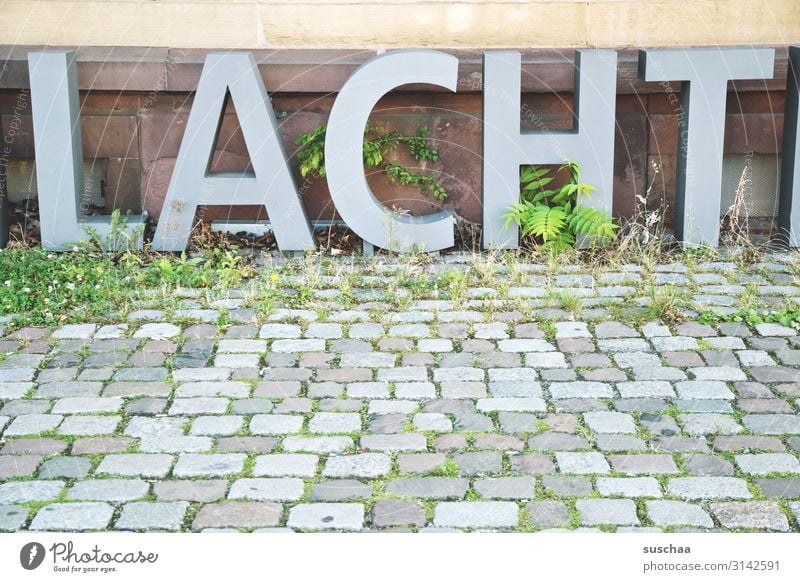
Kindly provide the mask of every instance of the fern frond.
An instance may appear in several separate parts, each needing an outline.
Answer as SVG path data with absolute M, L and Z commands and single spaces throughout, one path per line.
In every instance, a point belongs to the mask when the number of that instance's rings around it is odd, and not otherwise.
M 571 231 L 576 234 L 580 234 L 592 237 L 607 238 L 613 238 L 618 227 L 608 215 L 601 210 L 595 208 L 578 205 L 569 217 L 568 225 Z
M 522 226 L 524 235 L 530 234 L 540 237 L 546 242 L 560 234 L 564 229 L 567 217 L 562 208 L 558 207 L 549 207 L 545 205 L 535 205 L 527 209 Z

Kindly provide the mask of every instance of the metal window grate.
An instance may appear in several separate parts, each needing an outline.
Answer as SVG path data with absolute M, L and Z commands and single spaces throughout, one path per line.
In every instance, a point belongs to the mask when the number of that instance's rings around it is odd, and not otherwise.
M 725 216 L 736 199 L 737 191 L 741 188 L 745 196 L 745 202 L 749 216 L 753 218 L 773 218 L 777 215 L 779 182 L 780 178 L 780 156 L 773 154 L 738 154 L 734 155 L 726 155 L 723 162 L 721 216 Z
M 13 159 L 8 161 L 7 168 L 7 185 L 9 201 L 16 203 L 37 197 L 38 189 L 35 168 L 35 161 L 31 159 Z M 100 207 L 105 207 L 105 201 L 103 197 L 102 182 L 106 179 L 108 160 L 98 158 L 98 159 L 84 159 L 84 186 L 87 194 L 86 199 L 91 206 Z

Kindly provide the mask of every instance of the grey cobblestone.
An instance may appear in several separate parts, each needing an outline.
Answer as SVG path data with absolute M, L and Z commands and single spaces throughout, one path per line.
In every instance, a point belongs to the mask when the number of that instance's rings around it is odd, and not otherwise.
M 64 482 L 56 480 L 38 481 L 12 481 L 4 483 L 0 483 L 0 504 L 19 503 L 24 503 L 36 501 L 48 501 L 56 498 L 64 487 Z
M 318 459 L 317 455 L 307 454 L 299 454 L 292 453 L 288 454 L 276 454 L 262 455 L 257 457 L 253 471 L 253 475 L 257 476 L 284 477 L 310 477 L 316 474 Z
M 734 467 L 730 462 L 723 458 L 711 455 L 696 454 L 690 456 L 686 459 L 684 468 L 689 474 L 701 476 L 732 476 L 734 473 Z
M 169 480 L 156 482 L 153 487 L 153 491 L 156 497 L 161 501 L 177 501 L 212 502 L 224 497 L 228 484 L 227 480 L 220 480 L 206 479 L 204 480 Z
M 311 501 L 342 501 L 356 499 L 364 499 L 369 498 L 372 494 L 372 488 L 362 482 L 357 480 L 336 479 L 321 482 L 315 485 L 312 490 L 310 498 Z
M 752 496 L 744 480 L 732 477 L 682 477 L 671 479 L 668 484 L 668 492 L 674 496 L 689 499 L 708 499 L 729 498 L 734 499 L 751 498 Z
M 180 501 L 176 502 L 139 502 L 129 503 L 124 506 L 121 514 L 115 525 L 115 529 L 136 531 L 144 530 L 179 531 L 189 505 L 187 502 Z
M 361 419 L 359 414 L 351 413 L 333 413 L 319 412 L 313 416 L 309 422 L 308 428 L 311 433 L 346 433 L 357 432 L 361 430 Z
M 412 497 L 424 499 L 462 499 L 469 486 L 469 480 L 461 478 L 441 477 L 412 477 L 393 480 L 388 483 L 386 488 L 387 494 Z
M 86 502 L 82 503 L 57 503 L 46 506 L 39 510 L 31 524 L 30 529 L 38 531 L 85 531 L 102 530 L 108 527 L 114 511 L 114 507 L 106 503 L 96 502 Z
M 478 529 L 489 528 L 508 528 L 516 526 L 519 518 L 517 504 L 510 502 L 442 502 L 437 505 L 434 520 L 434 525 L 442 527 L 474 528 Z
M 91 435 L 110 434 L 114 432 L 122 419 L 120 416 L 72 416 L 67 418 L 59 425 L 59 433 L 65 435 Z
M 3 433 L 6 437 L 22 435 L 37 434 L 54 429 L 59 426 L 63 419 L 61 415 L 40 414 L 18 415 L 6 428 Z
M 174 476 L 179 478 L 192 477 L 205 477 L 231 475 L 240 472 L 243 467 L 246 456 L 243 454 L 234 453 L 216 454 L 187 454 L 179 455 L 178 460 L 172 472 Z
M 420 503 L 416 501 L 406 500 L 383 500 L 378 502 L 373 506 L 372 513 L 372 522 L 375 527 L 404 526 L 405 525 L 423 526 L 426 522 L 425 514 Z
M 322 476 L 337 478 L 344 477 L 378 477 L 389 473 L 391 465 L 391 460 L 387 455 L 379 453 L 364 453 L 355 455 L 336 457 L 331 457 L 326 461 Z
M 170 436 L 161 437 L 153 436 L 148 436 L 141 439 L 139 447 L 140 452 L 147 453 L 178 453 L 201 452 L 210 451 L 212 447 L 212 439 L 208 437 Z
M 744 473 L 754 475 L 767 475 L 771 473 L 800 473 L 800 463 L 797 458 L 790 454 L 786 453 L 765 453 L 761 454 L 748 454 L 736 455 L 735 461 L 739 468 Z
M 634 474 L 674 474 L 679 472 L 678 468 L 675 464 L 671 455 L 657 454 L 634 454 L 630 455 L 613 455 L 608 458 L 615 472 L 633 475 Z
M 648 516 L 655 525 L 664 527 L 687 526 L 692 526 L 704 528 L 712 528 L 714 524 L 709 514 L 700 507 L 696 505 L 680 501 L 670 500 L 662 500 L 660 501 L 645 501 Z
M 256 435 L 275 435 L 299 433 L 303 425 L 303 417 L 292 415 L 256 415 L 251 419 L 249 427 L 250 433 Z
M 484 499 L 499 499 L 526 500 L 534 497 L 534 487 L 535 483 L 533 477 L 502 477 L 500 478 L 488 478 L 475 480 L 473 487 Z
M 353 503 L 316 503 L 297 505 L 290 510 L 287 523 L 289 527 L 306 530 L 337 530 L 354 531 L 359 530 L 363 527 L 365 511 L 363 504 Z
M 576 501 L 576 508 L 580 514 L 581 522 L 585 525 L 601 525 L 605 524 L 616 525 L 639 525 L 639 520 L 636 513 L 636 506 L 632 500 L 622 499 L 586 499 Z
M 236 480 L 232 485 L 228 495 L 228 499 L 247 499 L 261 501 L 277 501 L 282 502 L 299 500 L 303 496 L 304 490 L 303 480 L 298 478 L 279 478 L 275 479 L 265 478 L 246 478 Z
M 604 496 L 641 497 L 657 498 L 662 496 L 661 489 L 658 482 L 655 478 L 648 477 L 615 478 L 597 477 L 596 486 L 599 493 Z
M 556 452 L 556 460 L 559 468 L 562 473 L 582 474 L 601 474 L 609 472 L 610 468 L 606 460 L 602 454 L 593 452 Z
M 597 433 L 627 433 L 631 434 L 636 432 L 636 427 L 632 417 L 627 414 L 616 412 L 588 412 L 584 414 L 584 421 L 588 427 Z
M 167 475 L 173 463 L 173 457 L 165 454 L 119 454 L 105 456 L 95 471 L 95 474 L 108 474 L 122 476 L 163 477 Z
M 750 415 L 744 417 L 743 423 L 746 428 L 755 434 L 769 435 L 792 434 L 800 434 L 800 417 L 796 415 L 782 414 L 776 414 L 772 415 Z
M 91 467 L 91 460 L 81 457 L 76 457 L 61 456 L 51 458 L 46 461 L 39 467 L 38 476 L 44 479 L 55 479 L 59 478 L 74 479 L 82 479 L 87 477 Z M 0 464 L 5 459 L 0 456 Z
M 99 480 L 88 480 L 75 483 L 67 492 L 67 498 L 71 500 L 84 500 L 118 502 L 140 499 L 146 495 L 149 489 L 148 483 L 139 479 L 101 479 Z
M 13 505 L 0 505 L 0 532 L 13 532 L 21 529 L 27 518 L 28 512 L 27 508 L 23 506 Z
M 330 437 L 287 437 L 283 439 L 283 449 L 287 452 L 307 452 L 319 454 L 338 454 L 346 452 L 354 447 L 354 443 L 352 437 L 336 436 Z
M 723 527 L 730 529 L 759 529 L 784 532 L 789 530 L 789 522 L 775 502 L 719 502 L 711 504 L 711 511 Z

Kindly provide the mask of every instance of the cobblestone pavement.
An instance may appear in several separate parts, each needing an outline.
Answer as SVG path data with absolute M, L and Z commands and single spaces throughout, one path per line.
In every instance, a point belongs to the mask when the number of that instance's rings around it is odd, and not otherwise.
M 306 307 L 277 304 L 260 313 L 250 292 L 235 290 L 221 297 L 187 289 L 168 301 L 140 305 L 114 323 L 67 325 L 54 329 L 28 327 L 0 332 L 0 530 L 116 530 L 217 531 L 439 529 L 535 531 L 552 528 L 614 531 L 707 530 L 799 531 L 800 508 L 800 338 L 793 329 L 774 324 L 701 324 L 690 318 L 678 325 L 621 319 L 643 314 L 652 287 L 678 289 L 700 308 L 712 305 L 731 310 L 750 298 L 760 305 L 783 304 L 800 294 L 793 263 L 778 255 L 745 271 L 731 263 L 624 266 L 614 271 L 520 265 L 491 275 L 492 284 L 465 288 L 463 300 L 414 298 L 414 280 L 419 273 L 465 268 L 456 258 L 404 272 L 407 284 L 397 285 L 402 267 L 386 263 L 355 288 L 351 279 L 306 273 L 306 279 L 285 277 L 277 285 L 308 285 Z M 582 310 L 576 321 L 564 307 L 566 296 L 580 299 Z

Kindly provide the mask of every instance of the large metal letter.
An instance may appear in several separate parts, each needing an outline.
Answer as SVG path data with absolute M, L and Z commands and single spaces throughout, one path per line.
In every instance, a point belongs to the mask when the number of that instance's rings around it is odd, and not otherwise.
M 330 114 L 325 143 L 325 156 L 328 186 L 336 209 L 351 229 L 365 240 L 377 246 L 403 252 L 419 249 L 434 251 L 450 247 L 454 244 L 453 219 L 450 212 L 443 211 L 423 216 L 411 216 L 393 213 L 375 198 L 367 182 L 363 165 L 363 134 L 369 116 L 377 101 L 385 94 L 398 86 L 411 83 L 423 83 L 441 86 L 456 91 L 459 59 L 451 55 L 436 51 L 410 50 L 392 52 L 370 59 L 352 74 L 340 91 Z
M 484 56 L 483 214 L 483 248 L 517 248 L 519 241 L 518 227 L 513 223 L 506 229 L 502 215 L 508 212 L 508 207 L 518 202 L 520 187 L 519 178 L 520 166 L 526 164 L 562 164 L 566 158 L 577 161 L 581 167 L 581 180 L 598 187 L 584 204 L 610 213 L 612 209 L 613 168 L 617 57 L 616 51 L 587 50 L 576 52 L 573 107 L 575 123 L 571 131 L 524 133 L 520 129 L 521 93 L 521 55 L 517 52 L 486 52 Z
M 253 56 L 249 53 L 212 53 L 207 56 L 152 246 L 157 250 L 184 250 L 187 244 L 197 207 L 204 204 L 229 205 L 266 205 L 278 247 L 285 251 L 302 250 L 314 247 L 311 229 L 286 160 L 273 110 Z M 210 167 L 227 100 L 228 92 L 235 106 L 241 129 L 255 173 L 210 173 Z
M 28 57 L 31 92 L 35 155 L 42 245 L 51 250 L 62 250 L 80 240 L 88 238 L 86 228 L 94 229 L 104 240 L 111 232 L 108 217 L 84 215 L 81 209 L 84 192 L 84 175 L 76 58 L 74 51 L 41 51 L 29 53 Z M 130 236 L 146 221 L 146 215 L 127 218 L 126 230 Z M 142 232 L 139 228 L 137 243 L 141 247 Z M 108 240 L 109 243 L 122 242 Z
M 642 80 L 660 82 L 683 81 L 681 92 L 680 133 L 678 141 L 678 156 L 676 186 L 676 237 L 685 243 L 717 246 L 719 237 L 722 172 L 727 84 L 728 80 L 758 79 L 771 78 L 773 74 L 774 49 L 665 49 L 640 51 L 639 75 Z
M 786 101 L 784 116 L 782 163 L 778 219 L 781 238 L 794 247 L 800 246 L 800 201 L 794 199 L 800 196 L 800 46 L 791 46 L 789 50 Z

